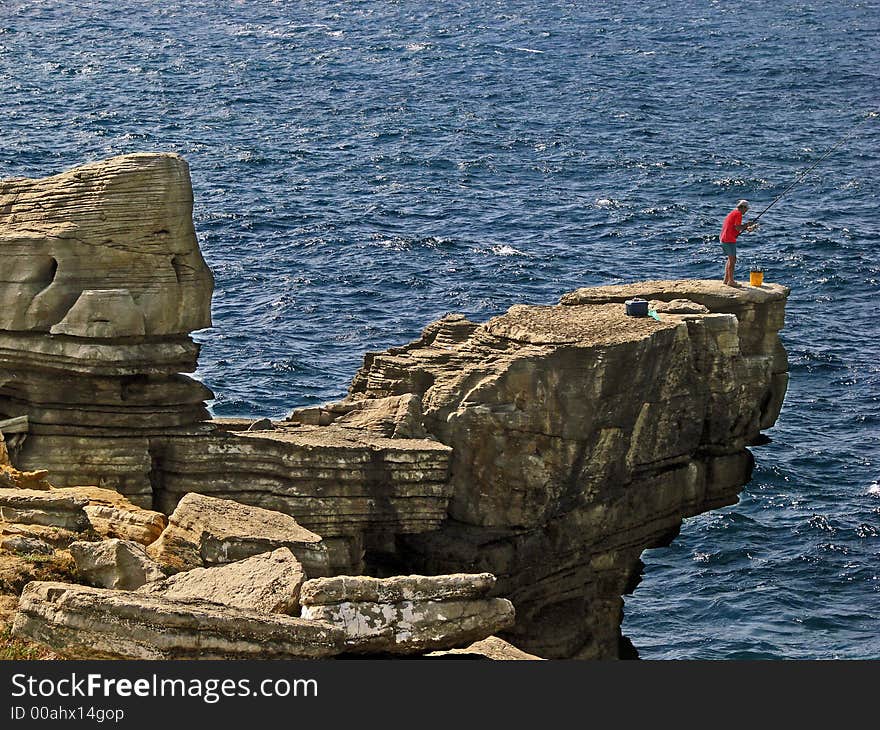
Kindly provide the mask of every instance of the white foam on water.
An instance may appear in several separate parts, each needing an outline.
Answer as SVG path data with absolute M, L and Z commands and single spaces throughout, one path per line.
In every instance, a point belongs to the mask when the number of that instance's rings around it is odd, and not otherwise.
M 493 246 L 491 250 L 495 254 L 501 256 L 512 256 L 517 255 L 526 256 L 527 254 L 514 248 L 511 246 L 504 244 L 505 245 Z
M 515 50 L 529 53 L 538 54 L 543 54 L 546 52 L 541 50 L 540 50 L 521 47 L 516 47 Z

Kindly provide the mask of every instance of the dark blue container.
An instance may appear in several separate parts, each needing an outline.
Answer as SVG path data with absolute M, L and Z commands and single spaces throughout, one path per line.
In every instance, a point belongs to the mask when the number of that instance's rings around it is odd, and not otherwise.
M 637 297 L 630 300 L 625 301 L 626 313 L 628 316 L 643 317 L 648 316 L 648 301 Z

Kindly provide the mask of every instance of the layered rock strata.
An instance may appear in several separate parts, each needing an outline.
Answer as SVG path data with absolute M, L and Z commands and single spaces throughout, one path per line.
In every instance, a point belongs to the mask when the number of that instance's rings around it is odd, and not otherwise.
M 686 516 L 733 503 L 752 472 L 753 458 L 747 447 L 777 418 L 787 384 L 786 357 L 778 338 L 788 289 L 771 283 L 759 288 L 730 288 L 715 282 L 656 282 L 575 292 L 556 306 L 518 306 L 480 326 L 454 314 L 428 327 L 420 339 L 407 346 L 367 355 L 345 401 L 291 415 L 332 425 L 353 413 L 368 414 L 390 398 L 407 399 L 406 414 L 420 414 L 418 427 L 452 448 L 449 518 L 436 532 L 399 536 L 396 551 L 401 572 L 491 572 L 498 576 L 498 594 L 510 597 L 517 609 L 517 627 L 503 635 L 525 650 L 547 657 L 610 657 L 629 651 L 620 634 L 622 597 L 638 583 L 643 549 L 668 544 Z M 636 295 L 653 300 L 659 319 L 626 317 L 623 301 Z
M 209 418 L 203 402 L 212 396 L 207 388 L 180 373 L 195 371 L 198 349 L 188 333 L 209 326 L 213 278 L 199 251 L 192 219 L 192 192 L 188 166 L 179 156 L 168 154 L 134 154 L 91 163 L 49 178 L 0 180 L 0 370 L 0 420 L 26 417 L 29 428 L 12 455 L 21 469 L 33 463 L 50 470 L 57 484 L 93 484 L 110 486 L 150 506 L 153 440 L 166 434 L 191 432 L 196 424 Z
M 344 650 L 344 635 L 340 629 L 324 623 L 278 614 L 259 613 L 198 600 L 171 600 L 158 596 L 59 583 L 30 582 L 22 592 L 12 630 L 15 636 L 30 638 L 52 648 L 64 658 L 79 659 L 293 659 L 330 657 Z
M 450 448 L 431 439 L 394 439 L 343 426 L 321 426 L 279 423 L 269 431 L 226 430 L 226 423 L 220 422 L 215 433 L 198 437 L 167 440 L 162 457 L 162 482 L 157 505 L 169 512 L 186 493 L 199 492 L 293 515 L 302 526 L 322 536 L 330 554 L 331 570 L 335 573 L 357 573 L 362 571 L 365 546 L 389 544 L 397 534 L 421 532 L 439 527 L 446 518 Z
M 42 527 L 57 528 L 73 532 L 80 532 L 87 529 L 90 523 L 83 508 L 88 504 L 87 500 L 78 496 L 59 495 L 53 491 L 35 490 L 16 488 L 12 489 L 0 489 L 0 522 Z
M 160 565 L 149 557 L 141 544 L 112 537 L 111 539 L 97 541 L 78 541 L 70 544 L 69 549 L 75 561 L 78 577 L 88 585 L 105 588 L 124 590 L 134 590 L 149 582 L 164 579 L 165 574 Z

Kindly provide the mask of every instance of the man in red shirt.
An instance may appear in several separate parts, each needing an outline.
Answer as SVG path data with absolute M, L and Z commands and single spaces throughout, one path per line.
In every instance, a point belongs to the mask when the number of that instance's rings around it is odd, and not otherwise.
M 736 259 L 736 243 L 738 235 L 744 231 L 753 231 L 754 224 L 750 222 L 743 224 L 743 215 L 749 208 L 748 200 L 740 200 L 735 207 L 725 218 L 720 236 L 722 248 L 727 257 L 727 261 L 725 266 L 723 283 L 730 286 L 736 286 L 734 278 L 734 270 Z

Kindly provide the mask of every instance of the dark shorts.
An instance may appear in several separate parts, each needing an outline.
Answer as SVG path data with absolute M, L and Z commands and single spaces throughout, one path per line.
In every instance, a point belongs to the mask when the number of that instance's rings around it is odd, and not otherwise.
M 736 243 L 723 243 L 722 241 L 721 245 L 725 255 L 730 256 L 736 256 Z

